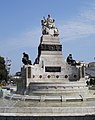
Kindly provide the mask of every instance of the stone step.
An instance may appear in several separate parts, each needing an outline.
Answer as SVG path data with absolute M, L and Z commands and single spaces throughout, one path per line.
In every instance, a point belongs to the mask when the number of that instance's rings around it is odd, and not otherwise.
M 66 119 L 71 120 L 69 119 L 74 120 L 89 120 L 93 119 L 94 120 L 95 118 L 95 107 L 89 106 L 90 107 L 86 106 L 88 107 L 83 107 L 79 106 L 81 107 L 30 107 L 32 108 L 28 107 L 20 107 L 20 108 L 18 107 L 14 108 L 16 107 L 6 108 L 8 107 L 4 108 L 0 108 L 0 116 L 19 116 L 19 118 L 19 119 L 23 119 L 25 118 L 25 119 L 29 120 L 27 118 L 28 116 L 36 116 L 36 117 L 39 116 L 39 118 L 38 119 L 41 120 L 39 119 L 44 120 L 50 120 L 52 119 L 57 120 L 55 119 L 60 120 Z M 20 116 L 24 116 L 24 117 L 24 118 L 21 118 Z M 10 119 L 13 117 L 8 117 L 8 119 Z M 37 119 L 38 118 L 33 117 L 33 119 Z M 18 117 L 16 118 L 13 119 L 18 119 Z M 5 120 L 4 117 L 2 118 Z M 67 117 L 67 118 L 65 117 L 66 115 Z M 47 116 L 49 117 L 44 117 Z M 26 116 L 27 116 L 26 118 L 25 116 Z M 29 118 L 30 120 L 30 117 Z
M 54 83 L 54 81 L 48 82 L 41 82 L 37 81 L 39 82 L 32 82 L 31 81 L 30 86 L 34 87 L 38 86 L 42 87 L 40 86 L 52 86 L 56 87 L 54 86 L 59 87 L 85 87 L 86 85 L 84 81 L 79 81 L 81 82 L 77 81 L 73 82 L 68 81 L 70 82 L 66 81 L 68 82 L 65 81 L 61 82 L 63 81 L 59 81 Z
M 37 90 L 42 91 L 40 90 L 45 91 L 45 90 L 48 91 L 52 91 L 50 90 L 55 91 L 73 91 L 71 92 L 76 91 L 84 91 L 89 89 L 85 87 L 65 87 L 67 88 L 63 87 L 58 87 L 54 86 L 56 87 L 52 87 L 44 86 L 45 87 L 41 86 L 43 87 L 37 86 L 35 87 L 28 88 L 30 89 L 28 90 L 35 91 L 39 91 Z
M 31 94 L 36 95 L 49 95 L 53 96 L 62 95 L 68 95 L 69 96 L 74 95 L 72 96 L 77 95 L 85 94 L 86 92 L 87 91 L 82 89 L 81 91 L 81 89 L 79 90 L 80 89 L 76 90 L 65 90 L 67 91 L 61 90 L 36 90 L 32 91 L 34 90 L 29 90 L 28 93 L 29 95 L 33 95 Z
M 77 93 L 75 94 L 80 93 L 85 93 L 85 90 L 83 91 L 84 90 L 80 91 L 82 90 L 73 91 L 67 90 L 69 91 L 61 91 L 63 90 L 59 91 L 55 90 L 57 91 L 53 90 L 49 91 L 51 90 L 41 90 L 31 91 L 31 90 L 28 92 L 33 93 L 41 94 L 39 93 L 44 94 L 46 93 L 51 94 L 60 94 L 60 93 L 64 94 L 68 94 Z

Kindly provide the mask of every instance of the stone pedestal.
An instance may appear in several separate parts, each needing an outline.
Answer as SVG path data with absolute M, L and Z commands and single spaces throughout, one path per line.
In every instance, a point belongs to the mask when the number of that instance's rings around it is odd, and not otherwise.
M 83 66 L 73 66 L 68 64 L 65 60 L 62 54 L 62 46 L 59 40 L 58 36 L 46 35 L 42 35 L 41 40 L 40 38 L 40 43 L 38 47 L 38 55 L 34 63 L 34 65 L 25 65 L 24 68 L 25 73 L 25 77 L 22 77 L 23 84 L 25 85 L 24 88 L 26 94 L 31 95 L 50 95 L 57 96 L 55 95 L 63 96 L 68 95 L 72 96 L 76 95 L 81 96 L 79 95 L 85 93 L 85 90 L 87 90 L 85 81 L 84 76 L 85 70 L 84 72 Z

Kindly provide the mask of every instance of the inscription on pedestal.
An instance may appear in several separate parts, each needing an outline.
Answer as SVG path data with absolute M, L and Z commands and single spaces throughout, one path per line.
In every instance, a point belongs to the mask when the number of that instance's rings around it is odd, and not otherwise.
M 45 68 L 45 72 L 61 72 L 61 67 L 58 67 L 52 66 L 53 67 L 49 66 L 51 67 L 47 66 Z
M 62 51 L 62 45 L 53 45 L 41 44 L 41 50 L 44 51 Z

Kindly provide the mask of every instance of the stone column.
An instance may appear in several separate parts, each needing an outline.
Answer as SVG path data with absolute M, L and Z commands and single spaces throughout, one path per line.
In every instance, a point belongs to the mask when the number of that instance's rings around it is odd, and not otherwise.
M 86 77 L 85 76 L 85 66 L 83 64 L 82 69 L 82 78 Z
M 82 67 L 79 67 L 79 77 L 81 80 L 82 76 Z
M 84 78 L 85 76 L 85 66 L 84 65 L 80 67 L 79 68 L 79 74 L 80 78 Z

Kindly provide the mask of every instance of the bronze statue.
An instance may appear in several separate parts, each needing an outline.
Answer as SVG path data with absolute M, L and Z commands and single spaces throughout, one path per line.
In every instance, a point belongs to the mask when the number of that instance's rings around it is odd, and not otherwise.
M 67 56 L 67 63 L 72 65 L 76 65 L 76 61 L 72 58 L 72 54 L 69 54 L 68 58 Z
M 55 26 L 55 20 L 51 18 L 51 16 L 49 14 L 47 19 L 46 20 L 44 16 L 42 21 L 41 19 L 42 29 L 42 34 L 45 35 L 49 34 L 54 36 L 58 36 L 59 35 L 58 30 Z
M 72 58 L 72 54 L 68 54 L 70 55 L 68 56 L 66 62 L 67 60 L 67 63 L 73 66 L 80 65 L 82 63 L 80 61 L 78 62 Z
M 29 60 L 29 58 L 28 53 L 27 55 L 24 51 L 22 61 L 24 65 L 29 65 L 27 64 L 31 65 L 31 63 L 32 65 L 31 60 Z

